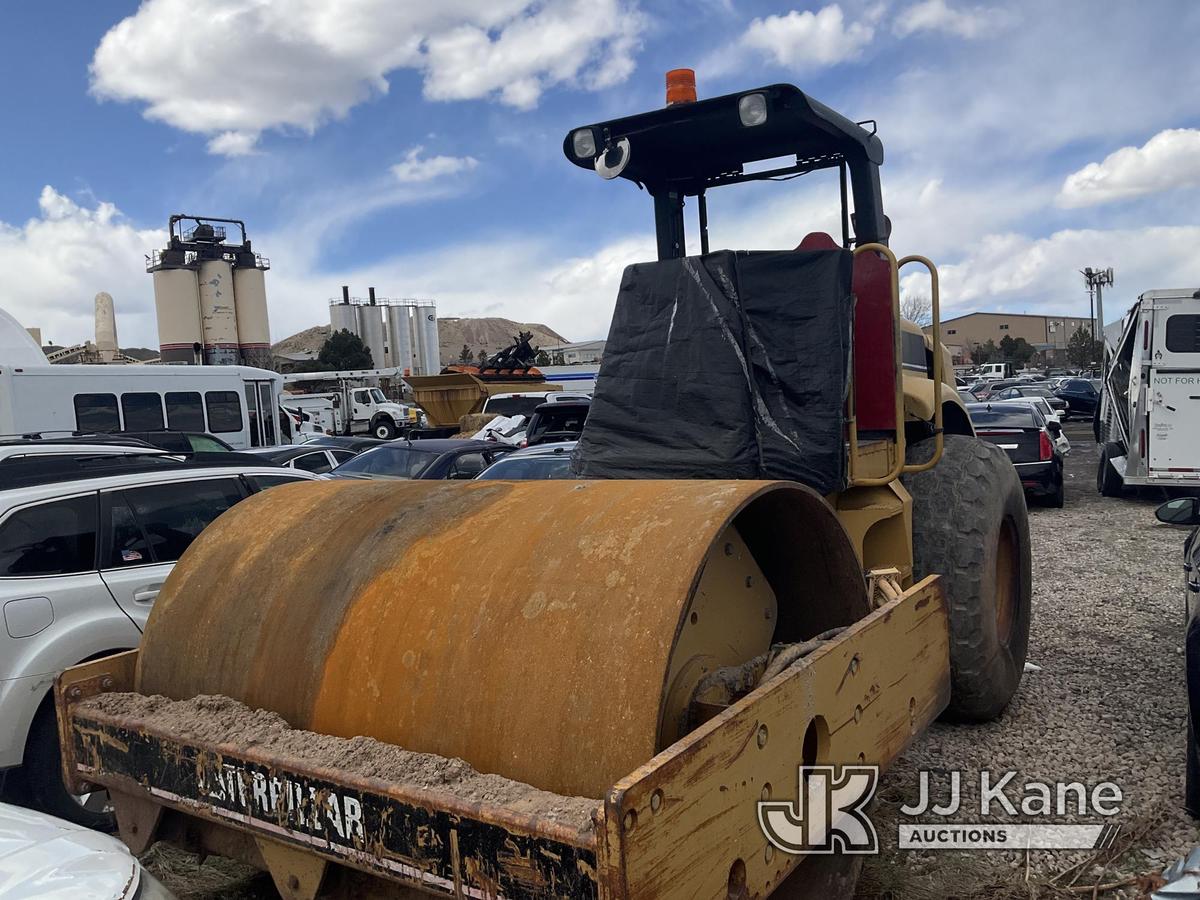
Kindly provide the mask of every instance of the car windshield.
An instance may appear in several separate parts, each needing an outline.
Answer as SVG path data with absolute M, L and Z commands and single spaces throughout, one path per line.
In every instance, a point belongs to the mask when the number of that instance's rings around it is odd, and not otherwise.
M 548 434 L 562 433 L 567 434 L 577 434 L 581 432 L 588 412 L 588 407 L 564 404 L 559 408 L 541 409 L 531 423 L 528 432 L 529 437 L 538 437 Z
M 1023 404 L 1010 404 L 1005 406 L 995 405 L 988 407 L 969 408 L 970 418 L 977 429 L 1000 428 L 1024 428 L 1035 427 L 1036 423 L 1032 408 Z
M 1049 388 L 1038 385 L 1036 386 L 1024 386 L 1019 389 L 1022 395 L 1028 397 L 1047 397 L 1052 396 L 1051 392 Z
M 364 475 L 385 476 L 399 478 L 416 478 L 438 457 L 437 453 L 421 451 L 404 445 L 396 446 L 379 446 L 366 451 L 337 467 L 333 473 L 340 475 Z
M 552 456 L 511 458 L 501 460 L 491 466 L 477 477 L 481 480 L 543 480 L 572 478 L 570 455 L 565 453 Z

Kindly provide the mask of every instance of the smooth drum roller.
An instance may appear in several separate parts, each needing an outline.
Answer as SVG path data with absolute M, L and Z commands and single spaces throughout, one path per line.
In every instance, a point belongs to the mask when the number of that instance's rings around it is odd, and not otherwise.
M 740 664 L 766 651 L 772 642 L 800 640 L 864 616 L 867 603 L 861 570 L 845 531 L 821 496 L 796 484 L 740 481 L 329 482 L 275 487 L 234 507 L 202 534 L 171 573 L 149 619 L 139 659 L 137 690 L 180 699 L 219 693 L 280 714 L 293 726 L 340 736 L 365 735 L 412 750 L 462 758 L 476 767 L 562 794 L 597 798 L 688 728 L 688 705 L 700 679 L 716 667 Z

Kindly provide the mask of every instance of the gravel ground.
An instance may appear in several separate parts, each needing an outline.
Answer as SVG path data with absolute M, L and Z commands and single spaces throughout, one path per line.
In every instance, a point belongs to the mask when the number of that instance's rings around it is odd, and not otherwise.
M 938 723 L 904 755 L 883 781 L 876 821 L 885 853 L 868 861 L 857 895 L 861 898 L 1025 897 L 1092 896 L 1092 886 L 1113 884 L 1160 870 L 1200 841 L 1200 829 L 1181 809 L 1185 730 L 1181 550 L 1185 532 L 1158 524 L 1152 515 L 1159 496 L 1104 499 L 1095 492 L 1096 447 L 1087 423 L 1067 425 L 1072 451 L 1067 460 L 1067 496 L 1064 510 L 1030 507 L 1034 576 L 1033 614 L 1028 660 L 1041 669 L 1025 673 L 1018 696 L 998 721 L 978 727 Z M 945 797 L 950 770 L 960 770 L 964 809 L 950 820 L 980 822 L 978 792 L 981 768 L 998 774 L 1015 769 L 1008 794 L 1018 799 L 1026 781 L 1115 782 L 1124 794 L 1120 813 L 1109 821 L 1123 826 L 1115 849 L 1131 848 L 1110 862 L 1086 852 L 1036 851 L 1028 857 L 1010 852 L 896 851 L 897 821 L 936 821 L 932 815 L 909 819 L 897 809 L 918 799 L 918 770 L 930 770 L 933 798 Z M 1105 821 L 1101 816 L 996 818 L 994 806 L 992 821 Z M 1142 894 L 1136 882 L 1097 895 L 1132 897 Z M 1080 868 L 1054 878 L 1082 861 Z
M 874 816 L 884 853 L 868 860 L 857 895 L 860 900 L 1039 897 L 1137 897 L 1149 883 L 1145 879 L 1200 842 L 1200 829 L 1181 811 L 1185 701 L 1182 660 L 1182 532 L 1156 524 L 1152 514 L 1158 498 L 1103 499 L 1094 490 L 1097 452 L 1087 424 L 1070 423 L 1066 429 L 1074 447 L 1067 461 L 1066 509 L 1030 508 L 1034 563 L 1034 608 L 1028 660 L 1040 669 L 1026 673 L 1017 697 L 998 722 L 980 726 L 934 725 L 884 778 Z M 980 770 L 1017 772 L 1007 793 L 1019 799 L 1025 781 L 1115 782 L 1124 793 L 1120 814 L 1108 820 L 1123 826 L 1110 854 L 1096 858 L 1087 852 L 1038 851 L 1026 856 L 1008 852 L 902 852 L 894 849 L 900 805 L 917 800 L 918 770 L 931 770 L 934 798 L 944 797 L 950 770 L 961 771 L 963 808 L 955 821 L 980 821 L 977 796 Z M 277 896 L 269 879 L 228 861 L 212 859 L 199 866 L 192 857 L 161 846 L 150 850 L 146 862 L 181 898 L 263 900 Z M 1101 821 L 1095 815 L 1046 819 L 1023 817 L 1014 821 Z M 1120 885 L 1093 893 L 1094 885 Z

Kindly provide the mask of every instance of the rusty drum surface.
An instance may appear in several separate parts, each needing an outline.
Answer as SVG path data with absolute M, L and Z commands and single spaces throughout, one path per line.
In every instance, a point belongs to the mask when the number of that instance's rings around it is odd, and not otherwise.
M 408 749 L 462 758 L 476 767 L 559 793 L 596 798 L 678 736 L 675 721 L 692 685 L 710 665 L 744 661 L 774 641 L 799 639 L 866 615 L 865 588 L 853 550 L 833 512 L 819 495 L 792 483 L 733 481 L 362 482 L 349 480 L 279 486 L 242 502 L 206 530 L 178 563 L 154 605 L 139 658 L 138 691 L 179 698 L 218 693 L 279 713 L 296 727 L 342 736 L 367 735 Z

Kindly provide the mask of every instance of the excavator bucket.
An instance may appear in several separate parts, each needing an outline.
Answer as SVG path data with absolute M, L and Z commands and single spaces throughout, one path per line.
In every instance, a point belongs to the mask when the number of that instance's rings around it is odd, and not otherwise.
M 137 850 L 158 838 L 247 860 L 270 870 L 284 897 L 351 896 L 409 888 L 458 897 L 685 897 L 771 893 L 805 858 L 775 851 L 758 823 L 757 802 L 797 798 L 801 765 L 865 762 L 885 766 L 944 708 L 948 698 L 948 635 L 938 580 L 928 579 L 874 609 L 852 544 L 826 500 L 799 484 L 748 481 L 334 482 L 277 487 L 238 504 L 202 534 L 170 575 L 149 619 L 141 650 L 67 670 L 57 687 L 66 775 L 112 790 L 123 837 Z M 807 648 L 791 666 L 778 664 L 778 646 Z

